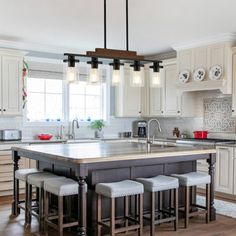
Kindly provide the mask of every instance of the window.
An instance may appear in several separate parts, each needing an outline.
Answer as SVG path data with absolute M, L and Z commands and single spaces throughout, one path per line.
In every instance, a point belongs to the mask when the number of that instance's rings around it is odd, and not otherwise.
M 70 120 L 77 118 L 81 121 L 88 121 L 96 119 L 106 119 L 106 96 L 105 98 L 106 92 L 106 87 L 104 83 L 100 85 L 89 85 L 84 82 L 80 82 L 79 84 L 71 84 L 69 90 L 69 116 Z
M 28 78 L 27 81 L 27 121 L 59 121 L 63 120 L 63 84 L 62 80 L 50 79 Z
M 107 102 L 107 84 L 104 82 L 98 85 L 90 85 L 85 82 L 87 77 L 85 73 L 81 76 L 83 80 L 76 84 L 64 84 L 62 72 L 57 72 L 55 73 L 41 70 L 33 70 L 29 73 L 29 77 L 27 80 L 27 93 L 26 120 L 29 122 L 54 122 L 63 121 L 67 122 L 76 118 L 84 122 L 96 119 L 107 119 L 107 106 L 109 105 Z

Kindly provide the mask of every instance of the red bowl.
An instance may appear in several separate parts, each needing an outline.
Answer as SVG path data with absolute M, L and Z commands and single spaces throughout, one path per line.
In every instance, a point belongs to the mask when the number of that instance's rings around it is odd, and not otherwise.
M 206 139 L 207 138 L 208 132 L 206 131 L 194 131 L 194 138 L 197 139 Z
M 40 140 L 50 140 L 53 136 L 54 135 L 48 134 L 39 134 L 38 137 Z

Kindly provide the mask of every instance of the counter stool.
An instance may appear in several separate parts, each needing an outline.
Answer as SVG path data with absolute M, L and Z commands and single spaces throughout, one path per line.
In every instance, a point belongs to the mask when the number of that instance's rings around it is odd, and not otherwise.
M 21 209 L 25 210 L 25 223 L 29 222 L 28 221 L 28 213 L 27 215 L 28 209 L 27 211 L 28 203 L 28 185 L 27 180 L 28 176 L 32 174 L 39 173 L 40 171 L 34 168 L 30 168 L 32 169 L 20 169 L 15 171 L 15 182 L 14 186 L 15 186 L 14 190 L 16 198 L 15 201 L 16 212 L 19 214 Z M 25 183 L 25 200 L 21 201 L 19 199 L 19 180 L 24 181 Z M 21 203 L 25 203 L 25 206 L 22 206 Z
M 205 214 L 206 216 L 206 223 L 209 223 L 210 215 L 210 190 L 211 176 L 208 174 L 200 172 L 189 172 L 191 173 L 183 174 L 172 174 L 172 176 L 178 178 L 179 180 L 180 185 L 184 187 L 185 191 L 185 201 L 184 205 L 185 223 L 185 228 L 187 228 L 189 224 L 189 218 L 196 215 Z M 205 183 L 206 187 L 206 206 L 202 206 L 195 204 L 191 204 L 191 206 L 190 205 L 190 187 L 197 187 L 195 186 L 200 185 Z M 190 207 L 195 207 L 202 209 L 201 211 L 196 211 L 190 212 Z
M 143 195 L 144 189 L 142 184 L 131 180 L 124 180 L 124 181 L 109 183 L 100 183 L 96 185 L 97 201 L 97 235 L 100 236 L 101 234 L 102 226 L 108 228 L 110 231 L 110 235 L 113 236 L 118 233 L 129 232 L 127 231 L 138 230 L 140 236 L 142 235 L 143 231 Z M 122 196 L 124 199 L 124 218 L 122 219 L 116 220 L 115 203 L 116 198 L 121 198 Z M 102 219 L 102 197 L 110 198 L 110 219 L 108 220 Z M 138 218 L 130 216 L 129 207 L 129 196 L 135 196 L 137 201 L 136 201 L 136 206 L 139 210 Z M 117 223 L 125 225 L 123 227 L 115 228 Z M 130 225 L 130 222 L 135 223 Z
M 44 218 L 43 214 L 44 210 L 43 211 L 44 201 L 44 197 L 43 190 L 44 182 L 49 180 L 52 179 L 61 179 L 66 177 L 64 177 L 55 175 L 49 172 L 42 172 L 40 173 L 36 173 L 28 176 L 27 180 L 28 186 L 28 204 L 27 211 L 28 209 L 28 214 L 27 219 L 28 217 L 28 222 L 26 222 L 30 225 L 31 223 L 32 215 L 38 218 L 39 222 L 39 231 L 41 232 L 43 229 L 43 222 L 44 224 L 43 216 Z M 34 208 L 32 208 L 32 187 L 34 186 L 39 189 L 39 194 L 38 199 L 39 197 L 38 207 Z M 38 210 L 38 214 L 37 214 L 35 210 Z
M 56 178 L 48 179 L 44 183 L 44 202 L 45 200 L 44 207 L 44 212 L 45 228 L 47 232 L 47 227 L 48 225 L 59 231 L 59 236 L 63 236 L 63 229 L 75 226 L 78 226 L 78 219 L 74 219 L 74 221 L 69 223 L 64 223 L 63 202 L 63 197 L 75 195 L 78 195 L 78 183 L 75 181 L 71 179 L 67 178 L 55 179 Z M 56 216 L 49 216 L 49 193 L 58 196 L 58 215 Z M 58 219 L 58 223 L 52 223 L 54 219 Z
M 158 176 L 150 178 L 140 178 L 136 179 L 137 181 L 142 183 L 144 186 L 145 191 L 150 192 L 151 194 L 151 200 L 150 198 L 151 205 L 151 209 L 150 218 L 146 215 L 144 215 L 144 219 L 150 221 L 150 235 L 153 236 L 155 235 L 155 225 L 162 223 L 175 221 L 174 222 L 174 227 L 176 231 L 178 228 L 178 193 L 179 183 L 178 179 L 172 177 L 161 175 Z M 170 195 L 170 199 L 169 203 L 168 210 L 163 209 L 162 210 L 160 205 L 158 210 L 157 208 L 156 210 L 156 199 L 158 202 L 158 196 L 157 198 L 156 193 L 161 194 L 162 191 L 169 191 Z M 172 212 L 172 201 L 171 196 L 173 191 L 174 193 L 174 200 L 173 204 L 174 208 Z M 168 215 L 168 217 L 162 218 L 164 217 L 158 218 L 161 213 L 165 215 L 165 216 Z

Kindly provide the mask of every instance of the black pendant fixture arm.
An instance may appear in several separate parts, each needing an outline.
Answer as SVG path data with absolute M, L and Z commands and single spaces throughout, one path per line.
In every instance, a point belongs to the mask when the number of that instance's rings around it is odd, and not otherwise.
M 126 0 L 126 50 L 129 51 L 129 12 L 128 9 L 129 11 L 128 4 L 128 0 Z
M 77 59 L 75 59 L 75 55 L 68 55 L 68 58 L 63 60 L 63 62 L 68 62 L 68 67 L 75 67 L 75 63 L 79 63 L 81 61 Z
M 164 67 L 160 65 L 161 61 L 154 61 L 152 66 L 148 67 L 153 69 L 153 72 L 159 72 L 161 67 L 162 68 Z
M 106 50 L 107 46 L 107 26 L 106 22 L 107 18 L 106 9 L 106 0 L 104 0 L 104 47 Z

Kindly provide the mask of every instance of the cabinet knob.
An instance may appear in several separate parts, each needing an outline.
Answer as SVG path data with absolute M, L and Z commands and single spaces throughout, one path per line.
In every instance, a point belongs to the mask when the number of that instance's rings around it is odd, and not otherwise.
M 162 110 L 161 113 L 164 113 Z
M 7 109 L 3 109 L 4 113 L 6 110 Z
M 235 110 L 232 110 L 232 112 L 235 112 Z
M 1 109 L 0 109 L 1 112 L 3 110 Z
M 177 113 L 180 113 L 180 111 L 177 111 Z

